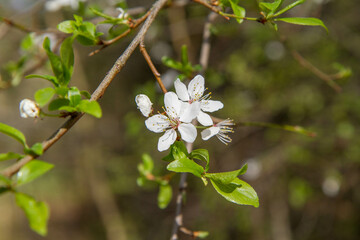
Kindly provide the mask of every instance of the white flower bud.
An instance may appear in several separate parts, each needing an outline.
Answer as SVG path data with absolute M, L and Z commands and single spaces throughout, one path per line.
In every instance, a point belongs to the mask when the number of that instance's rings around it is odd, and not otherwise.
M 135 101 L 138 107 L 138 108 L 145 117 L 148 117 L 152 111 L 152 103 L 148 97 L 149 96 L 147 96 L 143 94 L 140 94 L 135 97 Z
M 33 101 L 29 99 L 23 99 L 20 103 L 19 108 L 20 112 L 20 116 L 23 118 L 27 118 L 29 117 L 34 118 L 38 117 L 40 113 L 40 109 L 38 105 Z

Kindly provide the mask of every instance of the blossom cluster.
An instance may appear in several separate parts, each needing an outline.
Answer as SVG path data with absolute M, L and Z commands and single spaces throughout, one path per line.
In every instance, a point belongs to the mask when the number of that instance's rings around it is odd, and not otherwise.
M 178 79 L 174 82 L 175 92 L 166 92 L 164 98 L 165 112 L 153 115 L 152 103 L 146 95 L 142 94 L 137 95 L 135 101 L 139 109 L 144 116 L 149 118 L 145 122 L 146 127 L 151 131 L 158 133 L 166 132 L 159 138 L 158 145 L 158 151 L 165 151 L 175 142 L 178 137 L 177 132 L 185 142 L 193 143 L 197 136 L 197 131 L 193 121 L 195 119 L 206 128 L 201 133 L 202 140 L 207 140 L 213 136 L 217 136 L 220 141 L 226 144 L 232 140 L 225 134 L 233 132 L 232 125 L 234 125 L 232 121 L 228 119 L 215 124 L 210 116 L 207 112 L 214 112 L 224 107 L 223 102 L 211 100 L 211 93 L 205 94 L 205 80 L 201 75 L 197 75 L 189 82 L 188 87 Z

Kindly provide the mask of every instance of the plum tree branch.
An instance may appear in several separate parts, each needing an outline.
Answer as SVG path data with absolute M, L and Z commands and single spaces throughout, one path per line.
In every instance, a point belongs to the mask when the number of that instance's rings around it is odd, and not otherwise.
M 100 99 L 103 95 L 108 87 L 115 77 L 122 69 L 145 35 L 153 22 L 158 13 L 164 6 L 167 2 L 167 0 L 157 0 L 149 11 L 150 13 L 148 17 L 140 30 L 127 48 L 123 53 L 116 61 L 110 70 L 93 93 L 90 100 L 96 101 Z M 69 119 L 58 129 L 54 133 L 50 138 L 42 143 L 44 152 L 46 151 L 64 135 L 84 114 L 82 113 L 76 113 Z M 19 161 L 10 166 L 2 171 L 1 174 L 7 177 L 10 177 L 18 172 L 20 168 L 30 161 L 38 157 L 38 155 L 27 155 Z

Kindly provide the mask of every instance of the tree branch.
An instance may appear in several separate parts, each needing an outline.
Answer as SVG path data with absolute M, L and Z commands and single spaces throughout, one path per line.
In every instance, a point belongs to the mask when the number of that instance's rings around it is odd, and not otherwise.
M 154 4 L 147 19 L 141 29 L 125 51 L 117 60 L 108 73 L 91 96 L 91 100 L 95 101 L 100 99 L 103 95 L 108 87 L 115 77 L 121 70 L 124 66 L 129 58 L 145 35 L 158 13 L 163 7 L 167 2 L 167 0 L 157 0 Z M 82 113 L 75 113 L 72 117 L 65 122 L 59 129 L 55 131 L 53 135 L 47 140 L 43 142 L 43 148 L 45 152 L 66 133 L 84 114 Z M 21 167 L 38 156 L 39 155 L 27 155 L 19 161 L 2 171 L 1 174 L 7 177 L 10 177 L 19 171 Z

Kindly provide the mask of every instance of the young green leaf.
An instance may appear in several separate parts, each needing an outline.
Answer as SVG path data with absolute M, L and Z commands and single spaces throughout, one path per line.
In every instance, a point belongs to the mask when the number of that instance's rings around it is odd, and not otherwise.
M 166 184 L 167 185 L 161 185 L 159 186 L 158 201 L 158 205 L 160 209 L 165 209 L 168 205 L 170 202 L 172 198 L 172 189 L 170 185 Z
M 71 37 L 69 37 L 65 39 L 61 45 L 60 49 L 60 53 L 61 59 L 65 67 L 66 71 L 69 76 L 68 75 L 69 80 L 68 81 L 70 80 L 73 70 L 74 60 L 74 54 L 72 45 L 73 43 L 73 38 Z
M 29 222 L 30 227 L 36 232 L 44 237 L 47 233 L 47 223 L 49 216 L 49 210 L 47 204 L 44 202 L 39 202 L 37 201 L 33 198 L 25 194 L 17 192 L 18 193 L 15 193 L 16 200 L 16 204 L 24 211 L 27 218 Z
M 70 101 L 70 106 L 75 107 L 81 102 L 81 94 L 79 90 L 75 87 L 71 87 L 68 91 L 68 98 Z
M 153 170 L 154 164 L 152 159 L 150 155 L 146 154 L 143 154 L 142 157 L 142 161 L 144 162 L 138 165 L 138 169 L 141 174 L 146 175 L 152 172 Z
M 274 17 L 278 16 L 287 11 L 288 11 L 296 6 L 301 4 L 305 2 L 305 0 L 299 0 L 295 2 L 291 4 L 290 4 L 277 12 L 272 16 Z
M 188 172 L 193 174 L 198 177 L 202 177 L 202 175 L 204 172 L 204 170 L 202 166 L 187 158 L 183 158 L 183 159 L 176 160 L 172 162 L 167 165 L 167 169 L 170 171 L 177 172 Z
M 7 152 L 9 153 L 4 153 L 0 154 L 0 162 L 3 161 L 9 160 L 12 159 L 19 159 L 23 157 L 23 155 L 11 152 Z
M 62 107 L 67 106 L 71 103 L 70 102 L 68 99 L 64 99 L 58 98 L 60 99 L 56 99 L 52 101 L 51 101 L 48 107 L 49 112 L 50 111 L 54 111 L 58 110 Z
M 316 18 L 303 18 L 296 17 L 292 18 L 277 18 L 273 20 L 276 21 L 280 21 L 292 24 L 302 25 L 311 26 L 319 26 L 323 27 L 328 33 L 328 29 L 327 28 L 321 20 Z
M 204 149 L 195 149 L 197 150 L 193 150 L 190 154 L 189 157 L 193 159 L 196 159 L 201 160 L 206 162 L 206 164 L 205 171 L 207 172 L 209 168 L 209 155 L 208 150 Z
M 188 155 L 188 153 L 185 145 L 183 141 L 175 141 L 175 142 L 171 147 L 171 153 L 173 156 L 173 158 L 178 160 L 181 159 L 186 158 Z
M 260 2 L 259 5 L 260 8 L 265 11 L 266 10 L 270 11 L 270 13 L 275 13 L 273 12 L 277 11 L 281 4 L 282 4 L 283 0 L 275 0 L 275 1 L 271 3 L 265 2 Z
M 79 104 L 77 105 L 77 109 L 78 111 L 86 113 L 91 115 L 97 118 L 101 118 L 102 114 L 102 111 L 100 106 L 98 102 L 96 101 L 92 101 L 85 99 L 87 100 L 81 100 Z
M 63 69 L 63 64 L 60 58 L 60 57 L 53 53 L 50 47 L 50 42 L 49 38 L 45 38 L 43 45 L 44 48 L 48 56 L 53 72 L 58 80 L 59 84 L 62 85 L 66 85 L 65 82 L 65 80 L 63 74 L 64 70 Z
M 43 145 L 40 143 L 35 143 L 30 149 L 30 151 L 34 154 L 39 156 L 43 154 Z
M 242 205 L 250 205 L 256 207 L 260 206 L 259 205 L 259 200 L 257 195 L 254 189 L 247 183 L 237 178 L 235 178 L 231 183 L 227 184 L 222 183 L 222 182 L 210 179 L 211 182 L 216 191 L 221 195 L 227 200 L 234 203 Z
M 241 7 L 236 3 L 232 0 L 230 0 L 231 7 L 234 13 L 234 14 L 238 17 L 240 18 L 236 18 L 236 21 L 240 24 L 242 23 L 246 14 L 246 10 L 242 7 Z
M 39 89 L 35 94 L 34 96 L 35 100 L 39 105 L 41 107 L 42 107 L 48 103 L 51 100 L 55 93 L 55 91 L 52 87 L 48 87 L 48 88 Z
M 247 168 L 247 164 L 246 164 L 240 169 L 235 171 L 216 173 L 206 173 L 204 176 L 211 179 L 212 180 L 220 182 L 223 184 L 228 184 L 230 183 L 240 175 L 244 174 L 246 172 Z
M 91 98 L 91 94 L 87 91 L 84 90 L 80 91 L 80 94 L 86 98 L 89 99 Z
M 44 174 L 48 171 L 54 167 L 54 165 L 52 164 L 37 160 L 32 160 L 21 168 L 17 174 L 17 185 L 19 186 L 28 183 Z
M 62 32 L 70 34 L 74 32 L 75 28 L 75 22 L 72 20 L 68 20 L 63 22 L 62 22 L 57 25 L 58 30 L 60 30 Z
M 60 86 L 59 85 L 57 78 L 53 76 L 49 75 L 42 75 L 30 74 L 32 75 L 28 75 L 25 77 L 26 79 L 31 78 L 39 78 L 44 79 L 49 81 L 56 87 Z
M 11 180 L 8 178 L 0 174 L 0 184 L 4 184 L 9 186 L 10 184 L 11 186 Z
M 3 123 L 0 123 L 0 132 L 9 136 L 13 138 L 22 144 L 25 148 L 27 147 L 26 142 L 26 141 L 25 137 L 21 131 L 17 130 L 17 129 Z

